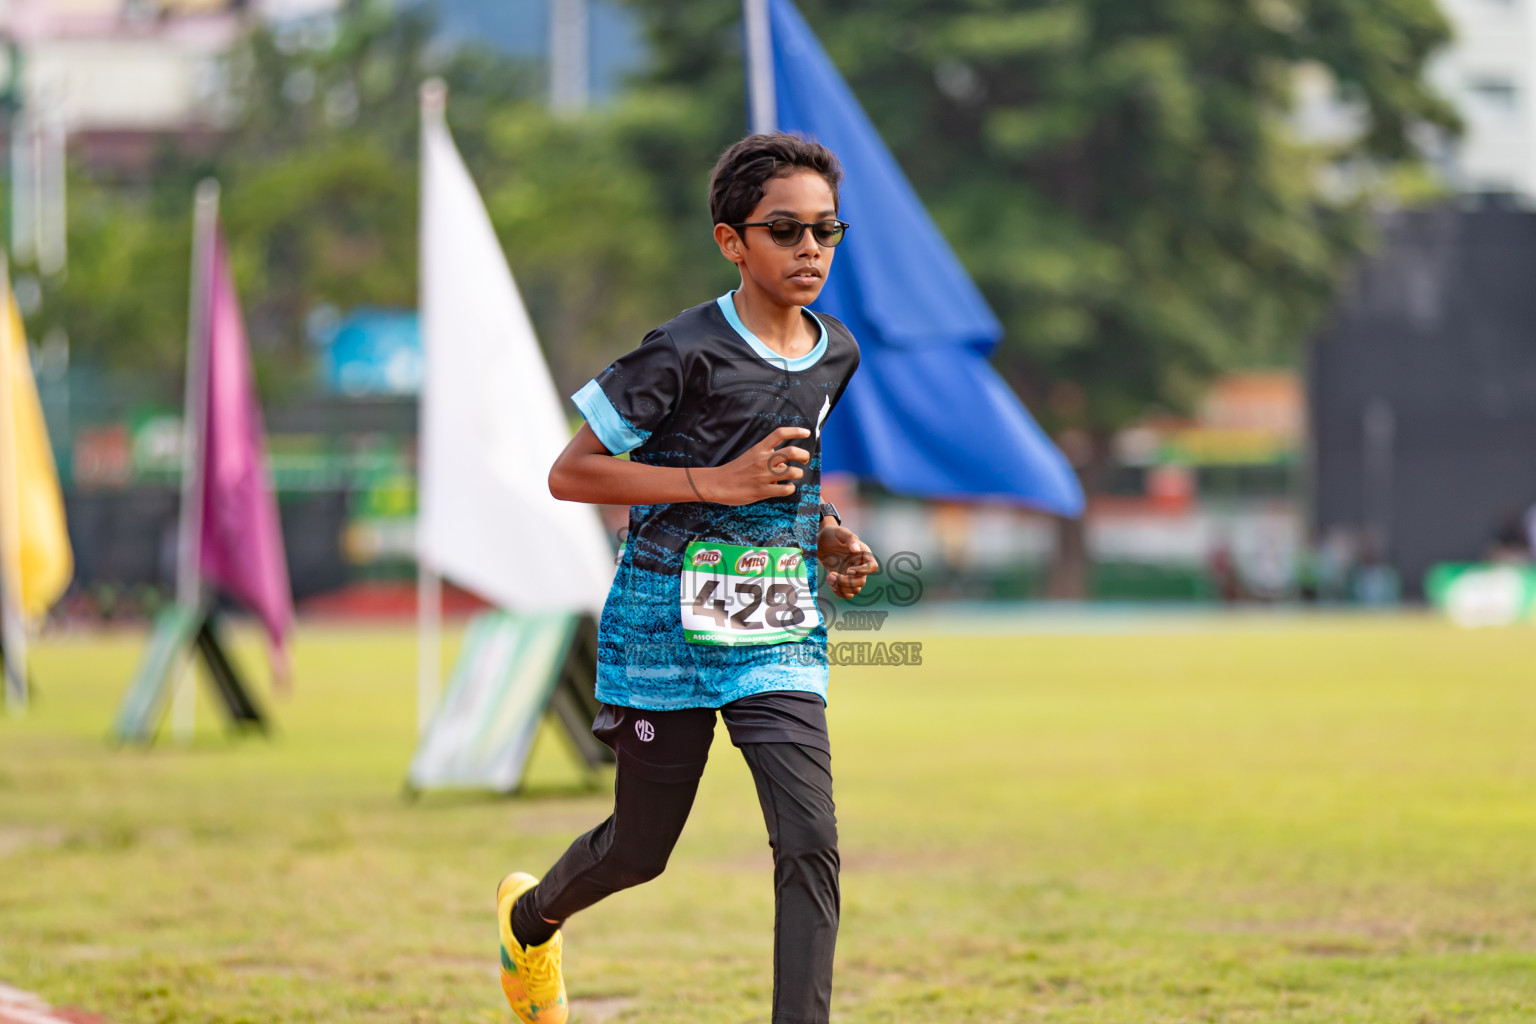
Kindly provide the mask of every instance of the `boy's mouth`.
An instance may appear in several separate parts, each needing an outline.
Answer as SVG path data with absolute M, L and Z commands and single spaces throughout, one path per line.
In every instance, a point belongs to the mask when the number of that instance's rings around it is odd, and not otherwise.
M 820 269 L 813 267 L 803 267 L 795 270 L 790 276 L 791 280 L 802 279 L 819 279 L 822 275 Z

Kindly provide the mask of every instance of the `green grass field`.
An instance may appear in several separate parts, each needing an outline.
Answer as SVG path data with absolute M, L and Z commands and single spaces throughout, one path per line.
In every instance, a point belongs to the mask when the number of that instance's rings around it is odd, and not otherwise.
M 844 907 L 834 1019 L 843 1023 L 1056 1021 L 1514 1022 L 1536 1020 L 1536 632 L 1461 633 L 1428 618 L 1235 620 L 1142 635 L 926 635 L 922 668 L 834 668 L 831 713 L 844 867 Z M 103 738 L 142 641 L 133 635 L 62 637 L 40 644 L 33 665 L 42 693 L 28 718 L 0 721 L 0 980 L 129 1024 L 184 1022 L 510 1022 L 496 982 L 493 886 L 508 869 L 543 870 L 572 837 L 605 816 L 609 797 L 575 789 L 576 774 L 554 733 L 542 737 L 529 798 L 436 797 L 404 803 L 399 786 L 414 743 L 414 645 L 410 630 L 309 629 L 296 640 L 297 696 L 272 705 L 282 730 L 274 740 L 226 741 L 205 704 L 198 739 L 189 749 L 112 750 Z M 664 878 L 586 911 L 567 926 L 567 970 L 575 1022 L 767 1022 L 772 904 L 769 854 L 749 775 L 721 730 L 695 813 Z M 239 654 L 259 665 L 258 647 L 245 641 Z

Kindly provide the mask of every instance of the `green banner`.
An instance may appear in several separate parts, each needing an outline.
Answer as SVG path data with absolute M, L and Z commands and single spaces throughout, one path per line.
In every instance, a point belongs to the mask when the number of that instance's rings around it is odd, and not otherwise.
M 468 626 L 459 655 L 437 711 L 410 764 L 407 783 L 412 790 L 453 788 L 486 789 L 507 793 L 517 790 L 540 722 L 552 698 L 572 647 L 578 616 L 564 612 L 516 616 L 495 609 L 477 616 Z
M 1536 620 L 1536 566 L 1488 563 L 1447 563 L 1434 566 L 1426 576 L 1425 591 L 1432 603 L 1446 613 L 1453 622 L 1468 628 L 1499 626 Z
M 201 610 L 172 604 L 156 617 L 145 654 L 119 708 L 111 734 L 119 743 L 152 743 L 175 684 L 175 677 L 180 657 L 189 650 L 202 618 Z

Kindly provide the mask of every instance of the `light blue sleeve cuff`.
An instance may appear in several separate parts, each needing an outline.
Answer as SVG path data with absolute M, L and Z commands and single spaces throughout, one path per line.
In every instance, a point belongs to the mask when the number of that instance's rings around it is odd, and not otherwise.
M 644 442 L 650 433 L 642 433 L 626 422 L 595 380 L 590 381 L 571 397 L 597 438 L 611 454 L 618 455 L 632 450 Z

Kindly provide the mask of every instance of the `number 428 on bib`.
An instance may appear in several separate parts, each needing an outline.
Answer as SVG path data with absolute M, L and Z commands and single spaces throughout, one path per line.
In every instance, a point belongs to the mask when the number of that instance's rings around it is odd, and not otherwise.
M 799 547 L 756 547 L 695 542 L 686 548 L 680 580 L 679 611 L 687 642 L 719 645 L 760 645 L 801 640 L 819 625 L 820 617 L 809 590 L 807 559 Z

